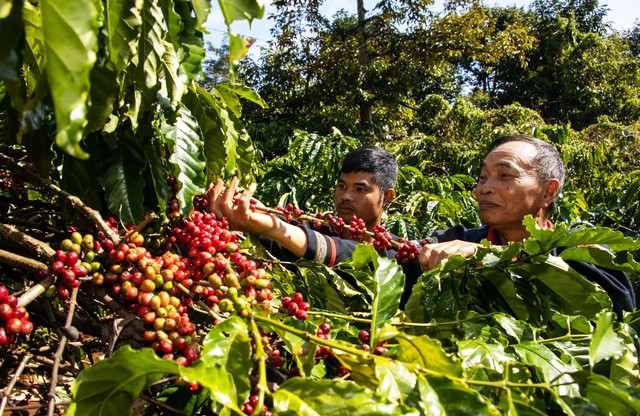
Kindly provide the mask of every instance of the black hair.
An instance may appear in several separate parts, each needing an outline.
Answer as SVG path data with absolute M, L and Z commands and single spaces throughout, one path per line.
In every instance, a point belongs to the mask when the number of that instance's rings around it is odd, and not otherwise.
M 524 142 L 532 144 L 536 150 L 536 154 L 534 161 L 536 168 L 536 172 L 540 181 L 543 182 L 549 179 L 554 178 L 559 181 L 559 188 L 556 196 L 562 191 L 566 176 L 566 172 L 562 158 L 559 152 L 552 144 L 528 135 L 512 135 L 495 138 L 489 145 L 488 153 L 503 144 L 510 142 Z M 555 200 L 550 206 L 548 212 L 552 212 L 555 205 Z
M 397 180 L 398 172 L 398 166 L 396 160 L 388 151 L 381 147 L 377 146 L 362 146 L 350 151 L 346 154 L 341 167 L 340 173 L 365 172 L 371 174 L 374 183 L 380 187 L 382 193 L 388 189 L 394 188 Z

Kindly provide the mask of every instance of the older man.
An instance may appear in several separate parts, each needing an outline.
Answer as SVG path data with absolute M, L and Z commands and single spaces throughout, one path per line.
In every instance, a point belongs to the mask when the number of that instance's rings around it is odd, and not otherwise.
M 485 239 L 496 245 L 505 245 L 510 242 L 521 241 L 530 236 L 522 222 L 526 215 L 532 215 L 540 227 L 553 227 L 549 219 L 557 197 L 563 186 L 565 178 L 565 172 L 561 157 L 555 148 L 547 142 L 526 135 L 516 135 L 498 138 L 491 143 L 488 153 L 483 163 L 475 194 L 484 226 L 474 229 L 467 229 L 461 226 L 457 226 L 445 231 L 438 231 L 434 235 L 438 243 L 425 245 L 420 254 L 419 262 L 425 270 L 435 267 L 451 255 L 457 254 L 467 257 L 472 256 L 480 242 Z M 569 261 L 569 265 L 591 281 L 600 285 L 611 296 L 615 311 L 633 310 L 636 304 L 634 291 L 628 276 L 621 272 L 602 269 L 588 263 Z

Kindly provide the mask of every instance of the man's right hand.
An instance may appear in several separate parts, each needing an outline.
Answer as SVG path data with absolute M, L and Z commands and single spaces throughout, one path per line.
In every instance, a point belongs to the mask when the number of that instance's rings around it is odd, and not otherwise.
M 468 258 L 474 255 L 476 250 L 481 244 L 464 241 L 460 240 L 447 241 L 447 242 L 428 244 L 424 245 L 419 256 L 419 261 L 424 270 L 429 270 L 434 268 L 447 258 L 453 255 L 461 255 L 466 258 Z

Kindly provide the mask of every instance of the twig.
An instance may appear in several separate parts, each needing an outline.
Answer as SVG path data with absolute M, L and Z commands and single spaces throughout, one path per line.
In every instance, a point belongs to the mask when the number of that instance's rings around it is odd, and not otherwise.
M 62 231 L 46 224 L 38 223 L 31 221 L 23 220 L 15 218 L 6 218 L 3 220 L 7 223 L 20 226 L 31 229 L 38 230 L 44 233 L 46 232 L 55 235 L 62 235 L 66 234 Z
M 59 345 L 54 356 L 54 361 L 52 370 L 51 381 L 48 397 L 49 399 L 47 415 L 51 416 L 54 414 L 56 402 L 55 401 L 55 391 L 57 383 L 58 370 L 67 341 L 67 337 L 64 334 L 60 339 Z M 64 328 L 69 329 L 71 326 L 75 309 L 78 288 L 76 287 L 72 289 L 69 309 Z
M 102 232 L 116 245 L 120 243 L 120 237 L 102 218 L 99 212 L 83 203 L 81 199 L 63 190 L 52 182 L 23 167 L 18 164 L 11 158 L 0 152 L 0 162 L 10 169 L 19 171 L 24 178 L 32 182 L 40 185 L 44 187 L 50 192 L 63 198 L 71 207 L 75 209 L 95 223 Z
M 24 233 L 12 226 L 6 224 L 0 223 L 0 235 L 16 243 L 22 247 L 26 248 L 35 254 L 39 258 L 48 261 L 52 259 L 56 251 L 46 243 L 32 237 Z
M 140 396 L 140 399 L 144 400 L 154 405 L 178 415 L 185 415 L 185 413 L 177 409 L 157 400 L 152 397 L 145 394 L 144 394 Z
M 12 390 L 15 384 L 22 373 L 27 363 L 31 358 L 33 354 L 27 353 L 23 358 L 20 363 L 11 379 L 5 388 L 0 395 L 2 398 L 0 401 L 0 415 L 4 414 L 4 410 L 7 403 Z

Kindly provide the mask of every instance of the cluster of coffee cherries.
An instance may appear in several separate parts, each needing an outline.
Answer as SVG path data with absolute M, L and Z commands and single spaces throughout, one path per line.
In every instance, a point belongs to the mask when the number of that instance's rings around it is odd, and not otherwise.
M 358 333 L 358 339 L 361 343 L 361 349 L 365 351 L 370 351 L 370 335 L 369 331 L 363 330 Z M 385 346 L 388 342 L 385 340 L 379 342 L 375 347 L 373 353 L 377 355 L 382 355 L 389 351 Z
M 253 394 L 245 399 L 243 404 L 242 411 L 245 414 L 250 415 L 254 414 L 256 410 L 255 408 L 258 403 L 259 399 L 258 395 Z M 272 412 L 268 408 L 267 406 L 263 405 L 261 414 L 265 416 L 272 416 Z
M 84 236 L 80 233 L 74 230 L 69 238 L 62 241 L 60 249 L 55 252 L 54 256 L 54 260 L 50 267 L 51 272 L 58 278 L 58 284 L 56 291 L 61 298 L 68 298 L 72 289 L 78 287 L 81 283 L 90 273 L 99 271 L 101 267 L 97 254 L 101 249 L 101 245 L 92 235 L 88 234 Z
M 8 191 L 11 190 L 20 190 L 24 188 L 24 179 L 21 175 L 17 173 L 12 175 L 9 171 L 4 170 L 0 172 L 0 189 Z
M 5 347 L 14 342 L 18 334 L 26 335 L 32 332 L 33 328 L 33 324 L 29 319 L 29 315 L 25 308 L 18 305 L 18 300 L 16 296 L 9 294 L 8 289 L 4 286 L 0 285 L 0 347 Z
M 420 251 L 420 246 L 412 241 L 399 238 L 396 242 L 382 225 L 376 225 L 371 232 L 367 230 L 364 221 L 353 215 L 348 226 L 341 217 L 335 217 L 331 214 L 304 214 L 301 210 L 293 208 L 292 204 L 288 204 L 285 208 L 280 207 L 276 208 L 276 211 L 282 212 L 285 220 L 289 222 L 296 221 L 303 219 L 311 220 L 316 228 L 320 228 L 321 224 L 326 224 L 330 231 L 338 235 L 342 236 L 345 229 L 349 230 L 351 235 L 351 239 L 358 241 L 362 241 L 362 237 L 366 234 L 372 235 L 375 238 L 373 244 L 376 250 L 383 251 L 396 245 L 397 250 L 396 259 L 403 263 L 409 262 L 417 257 Z M 425 239 L 420 242 L 426 244 Z
M 304 322 L 307 318 L 307 312 L 310 308 L 310 304 L 305 301 L 303 296 L 300 292 L 296 292 L 293 297 L 284 297 L 281 302 L 282 307 L 286 312 L 289 316 L 294 316 Z
M 396 259 L 401 262 L 404 263 L 411 261 L 418 256 L 420 252 L 420 248 L 417 244 L 412 241 L 408 240 L 404 240 L 403 238 L 399 238 L 398 241 L 400 244 L 397 248 Z
M 330 335 L 331 327 L 326 321 L 318 326 L 316 333 L 317 338 L 328 340 L 331 339 Z M 317 346 L 315 356 L 317 361 L 319 359 L 324 359 L 330 356 L 331 352 L 326 348 L 321 346 Z
M 358 241 L 362 241 L 363 236 L 366 231 L 366 226 L 363 220 L 359 218 L 354 215 L 351 219 L 349 226 L 350 230 L 351 239 Z

